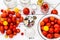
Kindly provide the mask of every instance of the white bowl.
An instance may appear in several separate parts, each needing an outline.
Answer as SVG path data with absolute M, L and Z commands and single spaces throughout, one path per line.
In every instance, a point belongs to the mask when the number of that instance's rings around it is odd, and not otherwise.
M 60 37 L 52 39 L 50 39 L 44 36 L 41 31 L 40 24 L 38 26 L 38 31 L 41 37 L 46 40 L 59 40 L 60 38 Z M 40 23 L 44 18 L 48 18 L 48 17 L 52 16 L 58 19 L 60 19 L 60 17 L 57 15 L 52 14 L 50 15 L 46 15 L 38 22 Z

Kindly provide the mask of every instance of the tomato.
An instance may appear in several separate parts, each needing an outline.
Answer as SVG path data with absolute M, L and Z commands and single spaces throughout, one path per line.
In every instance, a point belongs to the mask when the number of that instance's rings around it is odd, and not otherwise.
M 7 21 L 10 23 L 12 22 L 10 18 L 9 17 Z
M 54 33 L 54 29 L 52 28 L 50 28 L 49 31 L 50 33 Z
M 59 33 L 59 28 L 55 28 L 54 31 L 55 33 Z
M 55 23 L 54 28 L 59 28 L 60 27 L 57 23 L 56 25 Z
M 47 23 L 46 26 L 50 27 L 51 25 L 51 23 Z
M 60 20 L 58 20 L 57 23 L 60 24 Z
M 11 34 L 10 33 L 9 38 L 13 38 L 13 34 Z
M 57 16 L 58 12 L 56 9 L 55 10 L 54 8 L 51 12 L 51 14 L 56 14 Z
M 16 17 L 12 17 L 12 22 L 16 22 Z
M 13 29 L 13 27 L 14 26 L 10 25 L 10 29 Z
M 42 33 L 45 37 L 48 33 L 46 31 L 43 31 Z
M 17 32 L 13 32 L 14 35 L 17 35 Z
M 30 11 L 29 8 L 25 8 L 24 7 L 23 12 L 25 15 L 29 15 Z
M 45 23 L 43 21 L 39 24 L 42 26 L 44 26 Z
M 56 38 L 60 37 L 60 34 L 56 33 L 54 35 L 55 39 Z
M 21 17 L 21 14 L 20 13 L 16 13 L 16 17 L 19 18 Z
M 20 29 L 17 29 L 17 33 L 21 32 L 20 31 Z
M 9 28 L 6 32 L 7 35 L 11 34 L 12 32 Z
M 53 36 L 52 34 L 47 34 L 47 38 L 51 39 Z
M 24 22 L 22 21 L 24 20 L 22 16 L 20 19 L 20 22 Z
M 46 23 L 50 20 L 47 18 L 45 18 L 44 21 Z
M 6 18 L 8 16 L 6 15 L 8 14 L 5 13 L 1 14 L 2 19 L 3 18 Z
M 4 27 L 2 26 L 0 26 L 0 31 L 3 31 L 4 29 Z
M 14 16 L 11 14 L 10 13 L 8 17 L 11 18 Z
M 54 21 L 56 19 L 52 16 L 50 16 L 50 21 Z
M 17 31 L 16 28 L 12 28 L 14 29 L 11 31 L 16 32 Z
M 8 26 L 4 26 L 4 29 L 7 30 L 8 28 Z
M 51 25 L 54 25 L 54 22 L 51 22 Z

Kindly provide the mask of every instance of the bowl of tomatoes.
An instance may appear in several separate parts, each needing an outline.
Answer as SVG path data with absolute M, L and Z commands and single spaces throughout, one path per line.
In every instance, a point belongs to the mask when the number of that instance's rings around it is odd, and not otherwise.
M 47 15 L 42 18 L 39 22 L 38 31 L 41 37 L 46 40 L 59 40 L 60 36 L 60 17 L 58 15 L 50 14 L 52 15 Z

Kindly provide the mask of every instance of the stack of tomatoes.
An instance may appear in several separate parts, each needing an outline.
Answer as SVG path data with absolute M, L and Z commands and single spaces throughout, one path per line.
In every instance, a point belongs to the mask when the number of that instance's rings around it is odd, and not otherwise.
M 20 31 L 19 27 L 18 29 L 17 27 L 20 22 L 23 22 L 23 18 L 19 12 L 15 13 L 14 11 L 8 10 L 2 10 L 4 9 L 1 10 L 2 14 L 0 16 L 0 31 L 3 35 L 6 31 L 6 35 L 7 35 L 11 38 L 13 38 L 14 35 L 18 35 L 16 34 L 20 32 Z
M 52 16 L 45 18 L 40 22 L 40 24 L 41 28 L 40 26 L 42 34 L 46 37 L 50 39 L 52 39 L 60 37 L 60 19 L 58 19 Z M 49 28 L 48 31 L 46 31 L 44 30 L 44 26 L 47 26 Z M 47 28 L 46 27 L 46 29 L 47 29 Z

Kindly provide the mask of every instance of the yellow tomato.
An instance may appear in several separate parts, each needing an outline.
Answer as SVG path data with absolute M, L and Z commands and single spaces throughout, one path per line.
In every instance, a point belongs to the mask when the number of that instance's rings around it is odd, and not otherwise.
M 8 22 L 7 21 L 3 21 L 3 25 L 6 25 L 4 26 L 8 25 Z
M 44 31 L 48 31 L 49 29 L 49 27 L 47 26 L 45 26 L 43 27 Z

